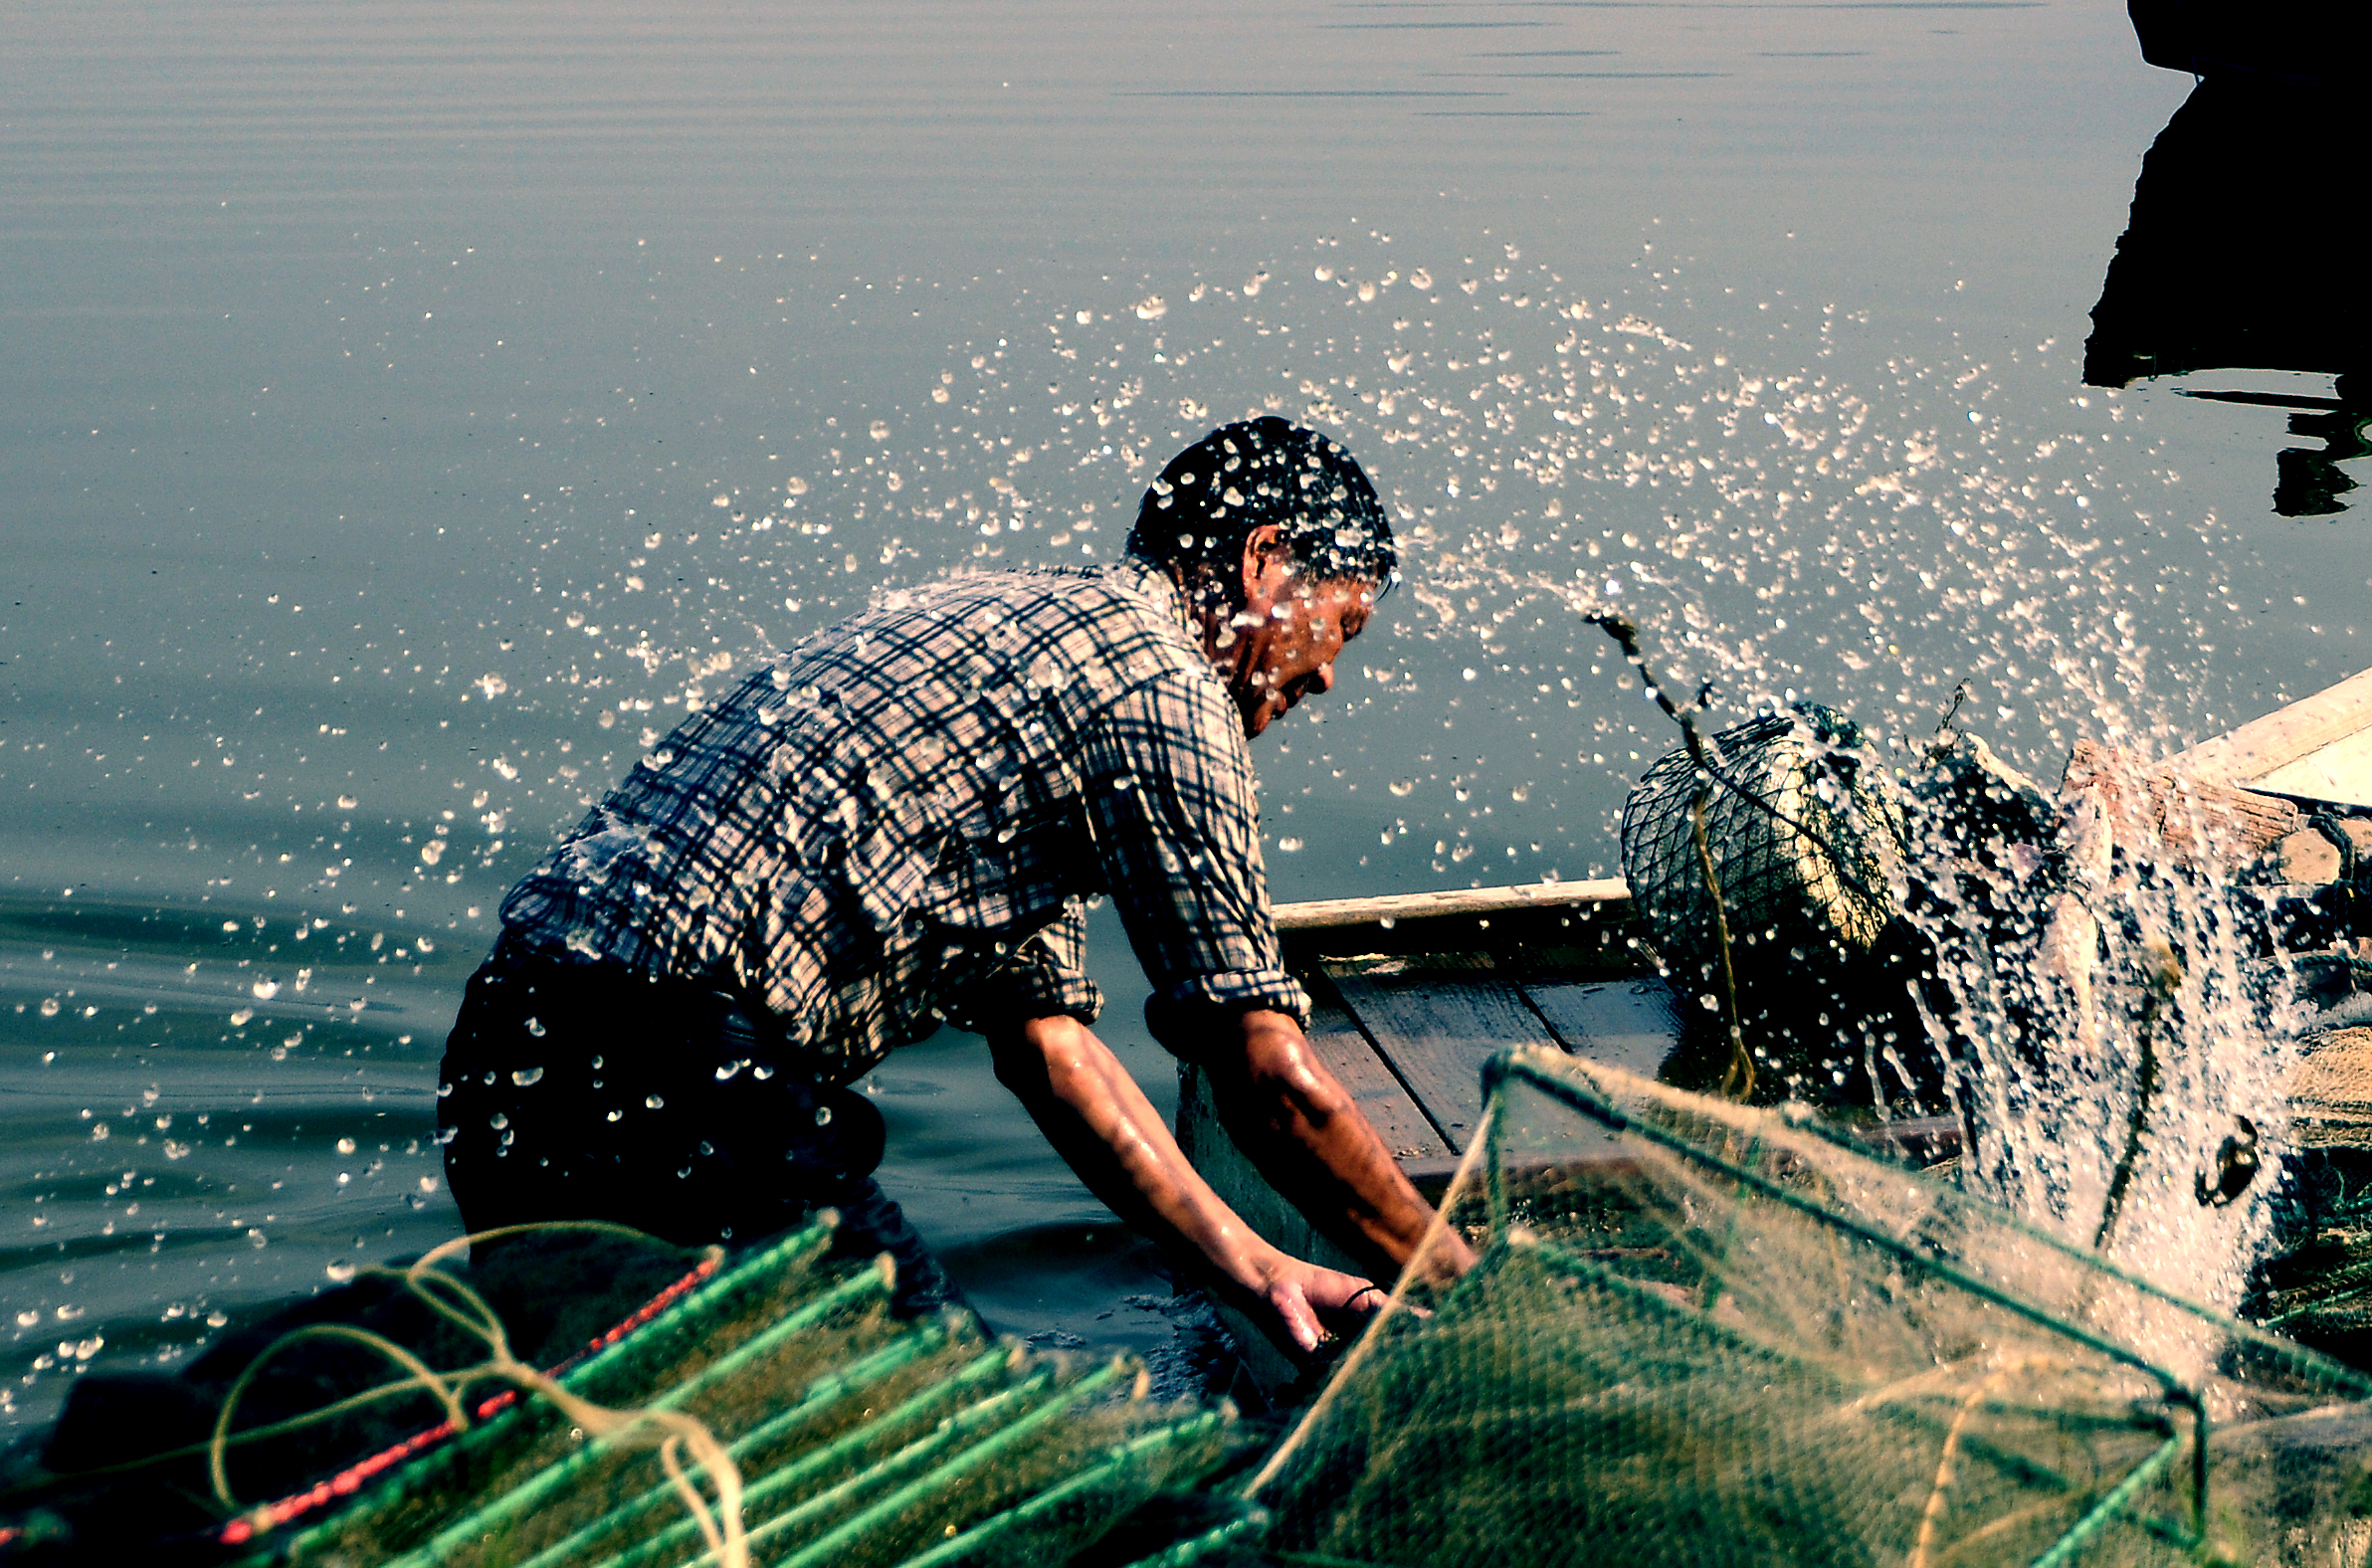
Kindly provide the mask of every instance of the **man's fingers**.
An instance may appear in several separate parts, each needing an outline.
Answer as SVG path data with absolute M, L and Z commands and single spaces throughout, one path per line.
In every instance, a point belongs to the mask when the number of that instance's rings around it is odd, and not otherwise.
M 1271 1303 L 1295 1345 L 1304 1353 L 1316 1351 L 1324 1333 L 1316 1315 L 1301 1288 L 1291 1285 L 1282 1285 L 1272 1292 Z
M 1300 1277 L 1279 1280 L 1270 1290 L 1268 1302 L 1296 1346 L 1305 1353 L 1315 1351 L 1328 1335 L 1322 1321 L 1323 1314 L 1372 1315 L 1389 1300 L 1386 1288 L 1367 1279 L 1331 1270 L 1308 1268 Z
M 1321 1309 L 1370 1311 L 1380 1304 L 1385 1292 L 1382 1287 L 1363 1277 L 1331 1270 L 1313 1269 L 1305 1289 L 1311 1303 Z

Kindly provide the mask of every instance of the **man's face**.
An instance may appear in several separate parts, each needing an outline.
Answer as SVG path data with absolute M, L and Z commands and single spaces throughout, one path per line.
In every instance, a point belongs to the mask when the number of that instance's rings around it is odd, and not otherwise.
M 1256 736 L 1307 695 L 1329 689 L 1333 683 L 1332 663 L 1348 640 L 1362 629 L 1372 610 L 1376 586 L 1354 578 L 1311 583 L 1262 535 L 1275 532 L 1264 528 L 1246 547 L 1244 609 L 1231 619 L 1212 626 L 1207 635 L 1212 662 L 1225 675 L 1242 715 L 1246 736 Z

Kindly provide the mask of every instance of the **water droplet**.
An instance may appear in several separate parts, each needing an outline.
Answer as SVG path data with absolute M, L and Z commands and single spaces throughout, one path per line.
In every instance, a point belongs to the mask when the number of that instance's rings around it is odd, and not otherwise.
M 282 988 L 279 981 L 267 978 L 261 978 L 252 983 L 251 992 L 258 1000 L 269 1000 L 276 996 Z
M 505 1113 L 497 1111 L 489 1116 L 489 1126 L 495 1130 L 501 1130 L 509 1125 L 508 1119 Z
M 663 1096 L 657 1093 L 652 1093 L 646 1097 L 645 1103 L 647 1108 L 656 1110 L 664 1107 L 665 1102 Z
M 357 1271 L 354 1263 L 341 1259 L 331 1261 L 325 1268 L 325 1274 L 330 1280 L 340 1283 L 348 1282 L 355 1277 Z
M 511 1076 L 513 1083 L 519 1086 L 530 1086 L 538 1082 L 544 1075 L 544 1069 L 540 1067 L 533 1067 L 514 1070 Z
M 542 1038 L 546 1033 L 546 1028 L 540 1022 L 538 1018 L 530 1017 L 524 1023 L 525 1030 L 531 1037 Z M 599 1066 L 599 1059 L 596 1059 L 594 1065 Z
M 355 1152 L 357 1147 L 355 1139 L 349 1136 L 343 1136 L 338 1139 L 336 1145 L 337 1152 L 341 1154 L 351 1154 Z
M 829 1125 L 833 1118 L 833 1112 L 831 1106 L 818 1106 L 814 1114 L 815 1124 L 820 1127 Z
M 613 1109 L 607 1113 L 607 1120 L 613 1122 L 619 1121 L 623 1115 L 623 1109 Z
M 235 1027 L 244 1026 L 254 1018 L 256 1012 L 251 1008 L 243 1008 L 230 1015 L 229 1022 Z
M 1303 849 L 1305 841 L 1297 837 L 1288 837 L 1278 840 L 1278 847 L 1282 853 L 1297 853 Z
M 61 1003 L 58 998 L 52 997 L 43 1000 L 39 1008 L 40 1015 L 44 1017 L 56 1017 L 61 1010 Z

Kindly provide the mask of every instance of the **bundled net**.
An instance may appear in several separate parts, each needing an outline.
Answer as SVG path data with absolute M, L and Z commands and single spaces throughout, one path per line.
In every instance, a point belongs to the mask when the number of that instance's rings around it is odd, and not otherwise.
M 1849 722 L 1814 708 L 1805 721 L 1788 714 L 1768 715 L 1720 732 L 1706 743 L 1712 775 L 1702 776 L 1685 750 L 1671 752 L 1650 768 L 1627 800 L 1620 829 L 1624 876 L 1649 916 L 1659 949 L 1702 990 L 1717 964 L 1712 906 L 1698 858 L 1692 818 L 1700 792 L 1704 800 L 1706 840 L 1732 930 L 1741 985 L 1777 980 L 1810 964 L 1834 970 L 1874 947 L 1892 915 L 1888 869 L 1903 840 L 1902 813 L 1854 752 L 1862 737 Z
M 84 1476 L 54 1476 L 50 1488 L 141 1478 L 190 1496 L 211 1483 L 227 1519 L 150 1545 L 172 1561 L 533 1568 L 661 1568 L 690 1563 L 956 1568 L 959 1564 L 1063 1565 L 1090 1552 L 1113 1564 L 1250 1523 L 1245 1506 L 1193 1493 L 1196 1482 L 1250 1448 L 1229 1410 L 1155 1404 L 1138 1362 L 1043 1354 L 985 1338 L 968 1313 L 915 1322 L 891 1314 L 891 1261 L 834 1261 L 821 1225 L 676 1288 L 551 1376 L 516 1361 L 485 1301 L 429 1260 L 401 1273 L 404 1285 L 480 1327 L 482 1359 L 458 1367 L 453 1345 L 416 1352 L 376 1332 L 338 1327 L 331 1348 L 395 1378 L 376 1389 L 268 1426 L 227 1408 L 213 1443 Z M 383 1398 L 419 1400 L 427 1387 L 461 1416 L 361 1460 L 296 1494 L 257 1504 L 250 1490 L 259 1471 L 254 1439 L 318 1440 L 336 1417 Z M 39 1555 L 44 1526 L 28 1511 L 0 1542 Z M 49 1529 L 59 1560 L 86 1560 L 88 1540 Z M 256 1362 L 320 1339 L 322 1329 L 286 1334 Z M 111 1506 L 104 1491 L 85 1496 L 85 1519 Z
M 1936 1180 L 1852 1151 L 1789 1116 L 1698 1096 L 1540 1049 L 1499 1059 L 1487 1121 L 1444 1203 L 1445 1222 L 1307 1418 L 1251 1484 L 1274 1516 L 1265 1547 L 1277 1562 L 1385 1565 L 1760 1564 L 2175 1563 L 2199 1558 L 2359 1563 L 2372 1538 L 2360 1479 L 2372 1451 L 2371 1380 L 2299 1346 L 2180 1300 Z M 1445 1265 L 1452 1232 L 1480 1259 L 1461 1276 Z
M 890 1314 L 890 1261 L 855 1267 L 827 1264 L 823 1231 L 796 1236 L 725 1274 L 560 1381 L 609 1409 L 688 1415 L 714 1441 L 711 1460 L 670 1456 L 627 1425 L 594 1439 L 560 1401 L 524 1401 L 322 1524 L 274 1545 L 267 1558 L 407 1565 L 534 1564 L 536 1568 L 658 1568 L 692 1562 L 858 1565 L 1062 1564 L 1102 1540 L 1158 1491 L 1187 1486 L 1244 1445 L 1227 1413 L 1151 1405 L 1142 1367 L 1127 1357 L 1088 1362 L 986 1341 L 964 1314 L 912 1323 Z M 685 1492 L 687 1479 L 713 1498 L 729 1466 L 744 1539 L 721 1551 Z

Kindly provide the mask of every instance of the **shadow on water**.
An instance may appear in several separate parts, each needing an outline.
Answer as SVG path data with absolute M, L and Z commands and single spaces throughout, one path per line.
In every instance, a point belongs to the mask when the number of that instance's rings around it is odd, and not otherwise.
M 2084 381 L 2120 389 L 2138 379 L 2235 369 L 2334 375 L 2334 396 L 2218 388 L 2177 388 L 2185 397 L 2291 410 L 2287 432 L 2322 444 L 2279 451 L 2273 510 L 2291 518 L 2342 513 L 2356 485 L 2337 465 L 2372 455 L 2372 382 L 2361 260 L 2339 236 L 2347 191 L 2332 173 L 2361 143 L 2361 108 L 2346 91 L 2236 70 L 2204 78 L 2143 158 L 2128 225 L 2108 269 L 2085 351 Z

